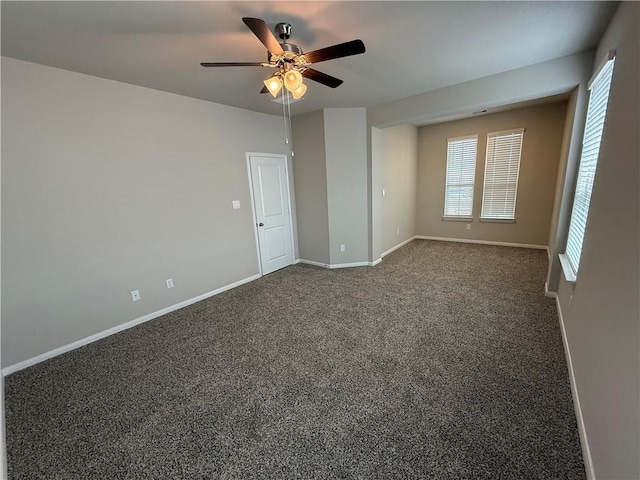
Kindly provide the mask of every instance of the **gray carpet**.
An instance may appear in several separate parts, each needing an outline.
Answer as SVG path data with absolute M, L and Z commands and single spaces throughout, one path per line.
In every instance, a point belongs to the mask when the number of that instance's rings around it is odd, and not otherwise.
M 332 270 L 297 264 L 225 293 L 14 374 L 6 378 L 6 408 L 9 479 L 581 479 L 585 476 L 555 304 L 543 295 L 547 258 L 545 251 L 416 240 L 385 258 L 379 266 Z

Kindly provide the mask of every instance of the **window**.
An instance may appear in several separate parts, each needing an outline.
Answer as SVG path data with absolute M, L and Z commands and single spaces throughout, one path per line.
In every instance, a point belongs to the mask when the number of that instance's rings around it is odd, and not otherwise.
M 518 180 L 524 128 L 487 134 L 487 144 L 482 205 L 481 220 L 498 221 L 514 221 Z
M 444 210 L 444 219 L 457 219 L 466 220 L 472 217 L 475 168 L 477 148 L 477 135 L 458 138 L 448 139 L 445 195 Z
M 605 63 L 599 70 L 589 87 L 590 94 L 581 155 L 572 210 L 566 249 L 566 259 L 574 276 L 577 274 L 581 255 L 591 196 L 605 120 L 609 94 L 615 58 L 614 52 L 610 52 Z M 568 280 L 576 280 L 569 275 L 564 270 Z

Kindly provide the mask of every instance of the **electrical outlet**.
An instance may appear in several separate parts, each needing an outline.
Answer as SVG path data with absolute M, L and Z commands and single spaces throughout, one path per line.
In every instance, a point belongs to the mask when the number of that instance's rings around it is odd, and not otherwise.
M 166 285 L 167 289 L 173 288 L 174 286 L 173 280 L 170 278 L 166 280 Z
M 346 248 L 344 244 L 341 244 L 340 246 L 340 250 L 341 252 L 345 252 Z
M 235 200 L 233 201 L 232 202 L 232 208 L 235 209 L 240 209 L 240 202 L 239 200 Z
M 140 300 L 141 297 L 140 294 L 139 290 L 133 290 L 135 291 L 131 291 L 131 297 L 133 302 Z
M 466 230 L 470 230 L 471 228 L 471 224 L 466 224 Z

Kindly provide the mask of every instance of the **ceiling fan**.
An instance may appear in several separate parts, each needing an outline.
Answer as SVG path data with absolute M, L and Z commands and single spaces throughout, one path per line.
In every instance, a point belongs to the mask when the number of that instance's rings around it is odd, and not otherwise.
M 204 67 L 221 67 L 258 66 L 276 69 L 274 74 L 264 82 L 265 86 L 260 93 L 270 92 L 275 98 L 284 85 L 286 91 L 291 93 L 295 100 L 305 94 L 307 88 L 302 82 L 302 76 L 332 88 L 338 87 L 344 81 L 314 69 L 310 65 L 328 60 L 365 53 L 364 43 L 359 39 L 304 53 L 300 47 L 286 41 L 290 38 L 292 26 L 288 23 L 278 23 L 274 30 L 283 42 L 279 43 L 263 20 L 257 18 L 243 17 L 243 21 L 267 49 L 267 62 L 205 62 L 200 64 Z

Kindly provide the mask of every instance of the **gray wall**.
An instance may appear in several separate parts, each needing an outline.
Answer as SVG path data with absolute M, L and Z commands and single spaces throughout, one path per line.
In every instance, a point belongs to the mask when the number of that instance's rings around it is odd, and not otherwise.
M 330 264 L 329 247 L 329 229 L 327 187 L 327 173 L 325 156 L 324 114 L 322 110 L 294 117 L 292 124 L 292 137 L 295 144 L 295 156 L 293 160 L 293 174 L 295 186 L 295 200 L 298 223 L 298 237 L 299 259 L 326 264 Z
M 287 153 L 281 118 L 252 112 L 11 59 L 2 58 L 2 367 L 8 366 L 186 300 L 258 274 L 258 267 L 245 152 Z M 139 288 L 142 300 L 133 303 L 129 291 Z M 164 284 L 166 278 L 174 278 L 175 288 L 168 290 Z M 240 200 L 242 209 L 232 210 L 231 200 Z
M 425 125 L 430 123 L 459 119 L 465 117 L 474 111 L 502 106 L 518 102 L 573 91 L 584 79 L 584 72 L 592 67 L 593 59 L 593 52 L 589 51 L 474 80 L 368 108 L 367 113 L 368 127 L 382 128 L 412 123 Z M 370 204 L 370 257 L 373 261 L 379 258 L 382 251 L 379 239 L 381 235 L 377 220 L 380 216 L 381 203 L 376 200 L 376 193 L 372 188 Z M 376 181 L 372 154 L 369 160 L 373 187 Z
M 5 438 L 5 406 L 4 383 L 4 375 L 0 373 L 0 478 L 5 479 L 7 478 L 6 445 Z M 4 364 L 2 360 L 2 299 L 0 293 L 0 371 Z M 1 219 L 2 215 L 0 210 L 0 252 L 2 251 L 1 242 L 2 234 Z M 2 156 L 0 153 L 0 196 L 2 192 L 1 183 L 1 160 Z M 0 292 L 2 292 L 1 283 L 1 262 L 0 260 Z
M 593 61 L 593 52 L 589 51 L 485 77 L 372 107 L 368 109 L 368 118 L 371 126 L 381 127 L 412 123 L 424 125 L 436 121 L 455 120 L 479 110 L 570 92 L 582 81 L 585 65 L 591 65 Z
M 416 189 L 417 185 L 418 129 L 410 124 L 382 129 L 372 128 L 372 153 L 374 176 L 375 180 L 373 188 L 373 201 L 379 204 L 375 210 L 378 214 L 375 221 L 379 222 L 380 250 L 384 253 L 412 238 L 416 233 Z M 384 198 L 382 194 L 383 188 L 385 192 Z
M 625 479 L 640 478 L 639 452 L 640 448 L 640 309 L 639 305 L 640 239 L 640 167 L 639 73 L 640 45 L 639 31 L 640 5 L 635 2 L 622 2 L 600 44 L 596 56 L 596 66 L 608 50 L 616 49 L 617 55 L 611 88 L 606 122 L 595 179 L 579 271 L 575 284 L 568 283 L 560 273 L 558 296 L 575 382 L 595 478 L 606 479 Z M 565 195 L 563 202 L 571 202 Z
M 558 167 L 560 157 L 567 103 L 563 101 L 427 126 L 419 129 L 419 137 L 417 235 L 546 246 L 548 241 Z M 497 223 L 479 222 L 482 201 L 487 133 L 525 127 L 516 204 L 516 223 Z M 447 139 L 478 134 L 478 141 L 474 193 L 473 222 L 443 221 L 444 198 L 447 146 Z M 471 223 L 471 230 L 466 230 L 465 223 Z
M 549 268 L 549 286 L 559 283 L 558 300 L 564 321 L 569 356 L 572 360 L 574 377 L 589 447 L 596 478 L 607 479 L 623 479 L 640 478 L 637 453 L 640 449 L 639 350 L 640 328 L 639 295 L 639 206 L 638 137 L 639 127 L 638 30 L 639 5 L 635 2 L 622 2 L 599 48 L 597 64 L 607 49 L 616 48 L 618 53 L 603 147 L 594 190 L 580 273 L 575 288 L 561 277 L 560 269 Z M 369 126 L 380 127 L 447 118 L 452 119 L 472 111 L 559 93 L 575 92 L 569 103 L 569 117 L 561 129 L 565 140 L 560 167 L 564 169 L 553 183 L 561 179 L 552 217 L 559 222 L 551 228 L 552 266 L 558 261 L 555 252 L 563 248 L 567 205 L 575 176 L 572 160 L 580 148 L 585 109 L 585 85 L 594 67 L 594 52 L 585 52 L 395 101 L 368 109 Z
M 368 197 L 366 112 L 364 108 L 333 108 L 297 116 L 293 120 L 293 135 L 295 143 L 294 173 L 296 190 L 300 260 L 313 262 L 332 267 L 368 262 Z M 345 245 L 345 252 L 340 251 L 340 245 Z
M 2 284 L 3 367 L 142 315 L 255 274 L 257 266 L 244 153 L 250 150 L 285 154 L 281 119 L 3 58 Z M 575 288 L 559 277 L 559 297 L 595 471 L 599 478 L 638 478 L 638 225 L 638 4 L 624 2 L 599 50 L 615 45 L 619 49 L 607 130 L 596 182 L 580 275 Z M 585 65 L 593 66 L 593 52 L 587 52 L 425 93 L 367 109 L 367 125 L 382 127 L 456 117 L 476 110 L 573 90 L 585 82 Z M 567 157 L 570 161 L 582 100 L 578 94 Z M 128 295 L 131 289 L 140 288 L 144 299 L 134 304 Z M 378 258 L 380 246 L 367 239 L 372 259 Z M 164 289 L 164 279 L 170 276 L 177 282 L 174 291 Z M 231 199 L 243 201 L 242 210 L 230 210 Z M 371 199 L 363 217 L 375 215 Z M 295 136 L 297 157 L 304 155 Z M 371 174 L 371 165 L 365 165 L 365 177 Z M 297 185 L 296 200 L 302 187 Z
M 366 131 L 366 110 L 362 108 L 333 108 L 324 110 L 324 126 L 327 178 L 327 191 L 329 214 L 330 263 L 333 265 L 368 262 L 368 209 L 367 160 Z M 346 251 L 340 252 L 340 244 L 345 245 Z

